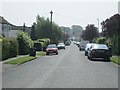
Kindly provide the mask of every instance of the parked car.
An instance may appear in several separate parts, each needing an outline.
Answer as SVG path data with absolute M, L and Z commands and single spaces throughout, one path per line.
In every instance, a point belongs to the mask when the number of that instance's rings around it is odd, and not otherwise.
M 84 40 L 80 42 L 79 48 L 80 52 L 81 50 L 85 50 L 85 48 L 87 44 L 88 43 L 90 42 L 86 40 Z
M 51 53 L 55 53 L 57 56 L 58 52 L 58 49 L 56 45 L 57 44 L 49 44 L 46 49 L 46 55 L 49 55 Z
M 95 43 L 87 43 L 86 47 L 85 48 L 85 56 L 89 55 L 88 54 L 88 50 L 89 51 L 91 46 L 95 45 Z
M 59 48 L 57 49 L 65 49 L 65 44 L 63 43 L 58 43 L 57 47 Z
M 108 47 L 106 46 L 108 45 L 102 44 L 98 44 L 91 46 L 89 51 L 88 52 L 88 59 L 92 60 L 94 58 L 102 58 L 109 61 L 111 56 L 112 56 L 110 51 Z
M 79 48 L 80 43 L 78 40 L 76 43 L 76 44 Z
M 65 44 L 67 46 L 69 46 L 71 44 L 70 41 L 66 41 Z

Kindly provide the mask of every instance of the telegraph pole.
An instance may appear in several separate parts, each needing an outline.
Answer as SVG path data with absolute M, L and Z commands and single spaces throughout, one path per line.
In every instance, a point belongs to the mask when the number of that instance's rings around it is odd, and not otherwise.
M 50 15 L 51 20 L 50 25 L 50 31 L 51 35 L 50 40 L 52 37 L 52 16 L 53 12 L 52 9 L 50 13 L 51 17 Z

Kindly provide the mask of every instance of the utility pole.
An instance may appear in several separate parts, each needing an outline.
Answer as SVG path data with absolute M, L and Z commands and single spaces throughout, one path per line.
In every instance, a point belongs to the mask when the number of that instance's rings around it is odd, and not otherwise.
M 99 19 L 97 17 L 98 23 L 98 32 L 99 30 Z
M 50 31 L 51 35 L 50 40 L 52 37 L 52 17 L 53 11 L 51 9 L 50 15 L 51 13 L 50 19 L 51 17 L 50 27 Z

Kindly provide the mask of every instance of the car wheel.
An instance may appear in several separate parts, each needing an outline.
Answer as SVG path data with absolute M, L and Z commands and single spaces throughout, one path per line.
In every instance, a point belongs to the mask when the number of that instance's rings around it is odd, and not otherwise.
M 81 51 L 81 48 L 79 48 L 79 51 Z
M 58 53 L 55 54 L 58 55 Z
M 110 61 L 110 57 L 109 58 L 108 56 L 107 61 Z
M 93 60 L 92 59 L 89 55 L 88 58 L 89 60 Z

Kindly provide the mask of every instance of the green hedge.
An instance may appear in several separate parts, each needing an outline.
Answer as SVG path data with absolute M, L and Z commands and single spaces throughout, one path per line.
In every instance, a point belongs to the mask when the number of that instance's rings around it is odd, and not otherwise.
M 50 44 L 50 39 L 46 38 L 42 39 L 38 39 L 37 41 L 39 42 L 43 42 L 43 51 L 45 51 L 48 44 Z
M 39 42 L 43 42 L 44 44 L 43 48 L 44 47 L 48 47 L 46 46 L 50 43 L 50 39 L 44 38 L 46 39 L 38 39 Z
M 97 38 L 96 41 L 97 44 L 107 44 L 106 39 L 107 38 Z
M 0 62 L 2 59 L 2 39 L 0 39 Z
M 120 46 L 119 48 L 120 42 L 120 36 L 113 36 L 111 41 L 112 43 L 112 53 L 116 55 L 120 55 Z
M 24 32 L 20 32 L 17 37 L 18 42 L 19 46 L 19 53 L 20 55 L 24 55 L 29 54 L 29 51 L 32 46 L 33 48 L 34 43 L 33 42 L 30 38 L 30 36 L 28 36 L 28 34 Z
M 34 47 L 35 47 L 37 51 L 43 51 L 43 49 L 44 43 L 42 42 L 34 41 Z
M 2 60 L 4 60 L 12 57 L 16 57 L 18 54 L 18 43 L 16 39 L 12 38 L 4 38 L 2 42 Z

